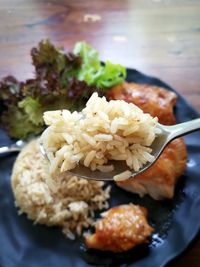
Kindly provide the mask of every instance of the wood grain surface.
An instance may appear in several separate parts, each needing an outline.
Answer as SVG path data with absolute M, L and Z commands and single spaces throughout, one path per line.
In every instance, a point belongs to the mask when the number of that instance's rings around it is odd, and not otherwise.
M 200 0 L 90 0 L 23 0 L 0 0 L 0 77 L 11 74 L 23 80 L 33 75 L 33 70 L 30 59 L 30 49 L 42 39 L 49 38 L 56 44 L 71 49 L 76 41 L 85 40 L 98 49 L 102 60 L 109 59 L 114 62 L 136 69 L 150 75 L 158 77 L 173 87 L 178 91 L 200 111 Z M 200 267 L 200 240 L 195 242 L 183 255 L 170 265 L 174 267 Z

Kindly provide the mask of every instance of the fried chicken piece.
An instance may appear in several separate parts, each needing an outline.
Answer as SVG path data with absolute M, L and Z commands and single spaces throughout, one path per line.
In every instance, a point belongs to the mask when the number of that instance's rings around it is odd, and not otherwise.
M 149 114 L 154 117 L 158 117 L 160 123 L 167 125 L 175 124 L 176 121 L 173 112 L 173 108 L 176 102 L 177 97 L 175 93 L 169 91 L 159 87 L 146 84 L 142 84 L 130 83 L 125 82 L 125 83 L 116 86 L 109 90 L 108 95 L 108 99 L 119 100 L 123 100 L 130 103 L 133 103 L 143 110 L 144 112 Z
M 184 142 L 182 138 L 178 138 L 171 142 L 165 149 L 157 161 L 146 171 L 134 177 L 124 181 L 117 183 L 117 185 L 130 192 L 137 193 L 142 197 L 146 194 L 149 194 L 153 199 L 160 200 L 166 198 L 173 198 L 175 185 L 177 181 L 177 179 L 181 176 L 185 169 L 187 156 L 186 149 Z
M 122 182 L 118 182 L 117 185 L 126 190 L 132 192 L 139 194 L 141 197 L 148 193 L 153 198 L 157 200 L 168 198 L 172 198 L 174 194 L 174 190 L 177 180 L 183 173 L 186 166 L 187 154 L 186 147 L 182 138 L 178 138 L 170 143 L 165 149 L 157 161 L 148 170 L 137 176 L 128 180 Z M 175 117 L 173 114 L 173 107 L 176 101 L 176 94 L 159 87 L 148 85 L 143 85 L 132 83 L 122 83 L 124 84 L 112 88 L 108 95 L 109 99 L 119 99 L 134 103 L 138 106 L 145 112 L 149 113 L 153 116 L 157 116 L 160 123 L 170 125 L 175 123 Z
M 106 251 L 119 252 L 127 251 L 137 245 L 148 242 L 149 237 L 153 231 L 153 228 L 148 224 L 147 219 L 147 212 L 146 208 L 131 204 L 127 205 L 122 205 L 114 207 L 110 209 L 102 214 L 103 218 L 98 221 L 95 228 L 95 233 L 91 235 L 90 234 L 86 235 L 85 240 L 86 244 L 88 248 L 93 248 Z

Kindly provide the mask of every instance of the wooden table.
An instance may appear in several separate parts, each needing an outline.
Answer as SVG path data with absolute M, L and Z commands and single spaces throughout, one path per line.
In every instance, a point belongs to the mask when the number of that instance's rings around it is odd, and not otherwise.
M 8 74 L 14 75 L 20 79 L 25 79 L 32 76 L 33 69 L 31 65 L 29 51 L 34 46 L 42 39 L 49 38 L 56 44 L 63 46 L 70 50 L 76 41 L 85 40 L 98 49 L 102 60 L 107 59 L 139 70 L 147 74 L 159 77 L 177 90 L 200 111 L 200 0 L 194 0 L 126 0 L 59 0 L 16 0 L 1 0 L 0 7 L 0 76 L 2 77 Z M 200 266 L 200 239 L 180 258 L 170 265 L 174 267 L 195 267 Z

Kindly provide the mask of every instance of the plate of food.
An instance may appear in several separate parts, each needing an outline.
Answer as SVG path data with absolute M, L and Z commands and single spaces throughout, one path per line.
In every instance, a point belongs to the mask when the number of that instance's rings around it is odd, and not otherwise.
M 0 87 L 1 117 L 0 146 L 4 147 L 16 143 L 16 140 L 25 140 L 26 144 L 18 155 L 12 153 L 1 154 L 0 169 L 0 218 L 0 233 L 1 239 L 0 266 L 4 267 L 75 266 L 150 266 L 158 267 L 165 266 L 184 251 L 197 236 L 200 228 L 200 198 L 199 194 L 200 184 L 198 167 L 200 163 L 199 144 L 200 133 L 196 132 L 188 135 L 184 138 L 177 138 L 168 145 L 154 165 L 148 170 L 133 178 L 109 182 L 83 179 L 66 172 L 69 162 L 81 160 L 88 166 L 90 165 L 103 171 L 110 170 L 111 166 L 104 166 L 108 169 L 101 169 L 105 161 L 97 150 L 93 151 L 90 146 L 101 147 L 106 142 L 106 149 L 112 150 L 113 159 L 130 161 L 126 156 L 137 151 L 137 160 L 131 161 L 136 169 L 140 166 L 140 161 L 150 160 L 144 137 L 149 135 L 145 128 L 157 120 L 162 124 L 171 125 L 191 120 L 199 117 L 198 112 L 176 91 L 159 79 L 144 74 L 133 69 L 126 69 L 120 65 L 109 62 L 100 63 L 97 51 L 85 43 L 77 43 L 72 53 L 66 53 L 63 49 L 55 48 L 48 40 L 40 42 L 39 46 L 30 50 L 35 70 L 35 78 L 20 83 L 16 78 L 9 76 L 1 80 Z M 90 116 L 92 123 L 84 129 L 92 133 L 91 127 L 96 127 L 99 117 L 104 121 L 92 137 L 88 138 L 88 133 L 76 132 L 76 138 L 80 138 L 83 145 L 80 153 L 70 154 L 65 145 L 66 142 L 74 147 L 74 137 L 62 129 L 72 125 L 77 129 L 80 118 L 87 116 L 86 112 L 90 107 L 92 97 L 96 104 L 95 119 Z M 118 117 L 118 127 L 113 122 L 111 129 L 113 136 L 108 135 L 108 123 L 106 133 L 101 131 L 111 113 L 121 110 L 129 116 L 127 105 L 138 109 L 142 120 L 145 113 L 145 123 L 135 119 L 140 126 L 134 127 L 134 136 L 129 136 L 132 128 Z M 40 148 L 40 134 L 45 128 L 45 123 L 54 129 L 54 140 L 49 139 L 55 146 L 48 147 L 50 154 L 50 163 L 42 154 Z M 123 141 L 120 135 L 123 131 L 135 150 L 129 151 L 118 145 Z M 80 147 L 76 145 L 76 150 L 80 152 Z M 81 108 L 85 116 L 80 115 Z M 113 147 L 118 149 L 117 155 Z M 120 103 L 118 108 L 115 103 Z M 144 135 L 140 136 L 142 130 Z M 110 108 L 110 103 L 114 105 Z

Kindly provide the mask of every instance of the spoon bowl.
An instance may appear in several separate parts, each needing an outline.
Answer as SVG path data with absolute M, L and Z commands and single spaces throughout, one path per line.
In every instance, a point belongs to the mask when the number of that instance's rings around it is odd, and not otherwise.
M 86 179 L 96 180 L 109 181 L 113 180 L 114 176 L 128 170 L 132 173 L 131 177 L 138 175 L 145 171 L 153 165 L 159 157 L 162 152 L 167 145 L 174 139 L 200 129 L 200 118 L 193 120 L 175 125 L 169 126 L 163 125 L 158 123 L 157 127 L 160 129 L 160 133 L 155 139 L 151 146 L 152 151 L 151 153 L 154 157 L 154 162 L 148 162 L 142 166 L 142 168 L 137 172 L 129 168 L 124 161 L 108 161 L 109 166 L 111 163 L 114 167 L 114 170 L 110 172 L 102 172 L 98 170 L 92 171 L 91 169 L 79 164 L 76 168 L 68 171 L 71 175 L 79 176 L 78 177 Z M 40 149 L 42 154 L 49 160 L 46 152 L 42 143 L 40 143 Z

